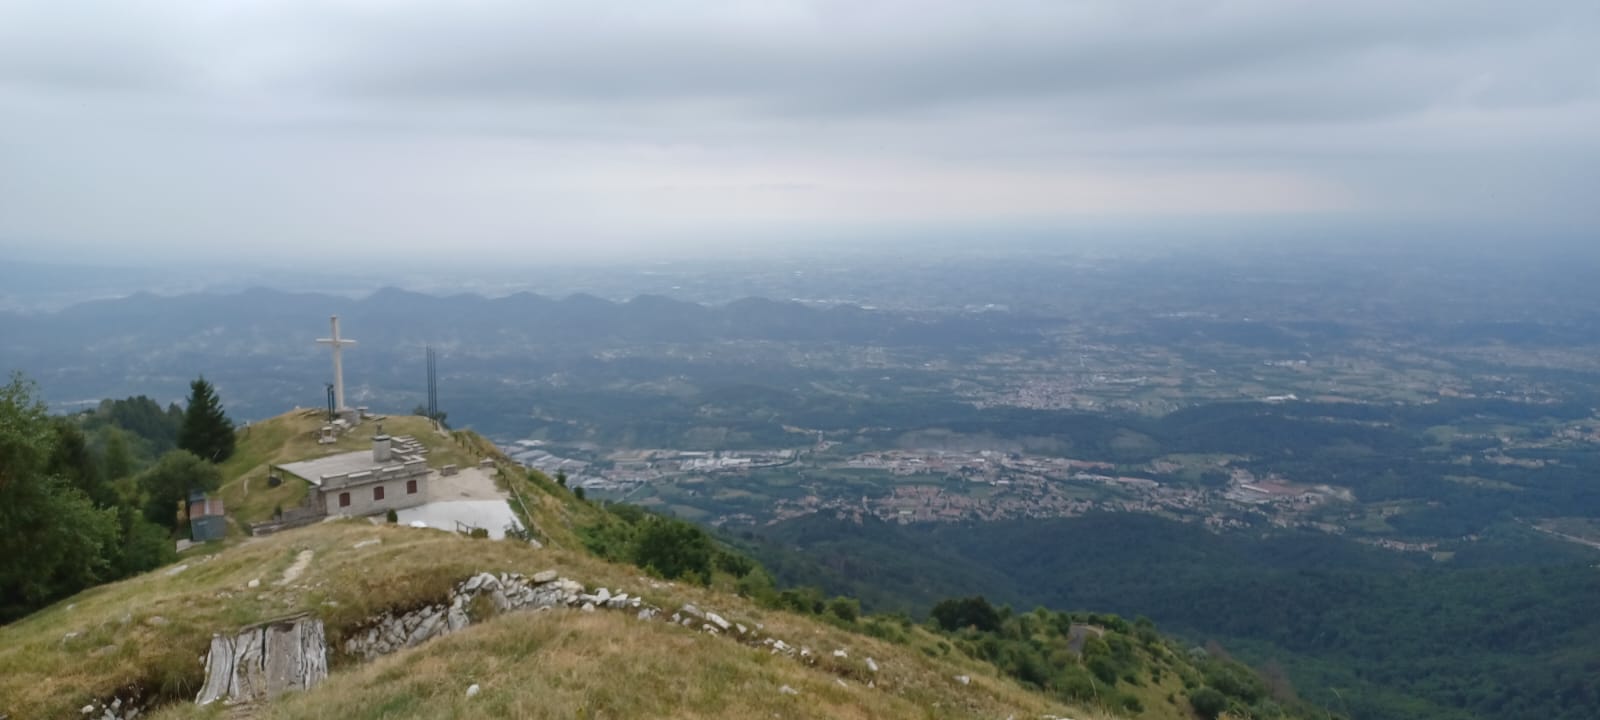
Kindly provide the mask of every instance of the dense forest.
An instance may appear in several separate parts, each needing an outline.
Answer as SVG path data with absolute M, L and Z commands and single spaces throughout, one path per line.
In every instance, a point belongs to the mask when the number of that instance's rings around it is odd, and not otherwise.
M 1141 515 L 1107 514 L 1074 519 L 908 527 L 810 516 L 731 538 L 771 567 L 781 583 L 816 583 L 830 592 L 858 594 L 869 609 L 924 613 L 944 597 L 979 587 L 990 598 L 1019 607 L 1094 608 L 1129 616 L 1144 615 L 1196 643 L 1215 642 L 1259 667 L 1281 664 L 1302 696 L 1358 718 L 1588 718 L 1599 704 L 1600 622 L 1591 609 L 1600 592 L 1600 555 L 1583 548 L 1544 540 L 1530 533 L 1503 539 L 1504 557 L 1489 555 L 1457 566 L 1385 552 L 1341 538 L 1313 534 L 1217 535 L 1191 525 Z
M 17 375 L 0 388 L 0 623 L 8 622 L 87 587 L 136 574 L 170 562 L 176 557 L 175 541 L 187 523 L 183 507 L 191 490 L 214 490 L 221 482 L 217 466 L 178 446 L 186 424 L 183 411 L 174 406 L 164 408 L 146 396 L 104 401 L 95 409 L 64 416 L 50 416 L 32 384 Z

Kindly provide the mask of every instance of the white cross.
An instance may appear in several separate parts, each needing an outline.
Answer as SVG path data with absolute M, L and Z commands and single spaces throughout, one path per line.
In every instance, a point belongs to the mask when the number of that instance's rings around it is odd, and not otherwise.
M 342 348 L 346 345 L 355 345 L 356 341 L 339 337 L 339 316 L 333 315 L 330 320 L 332 337 L 317 339 L 317 343 L 330 345 L 332 349 L 334 375 L 335 413 L 343 412 L 346 408 L 344 397 L 344 387 L 342 373 Z

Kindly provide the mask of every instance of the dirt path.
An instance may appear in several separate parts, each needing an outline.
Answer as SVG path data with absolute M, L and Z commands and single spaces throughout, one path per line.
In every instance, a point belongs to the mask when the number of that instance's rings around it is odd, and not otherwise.
M 277 585 L 286 585 L 298 579 L 309 566 L 314 556 L 313 550 L 303 550 L 298 555 L 293 563 L 285 570 L 281 579 L 277 581 Z

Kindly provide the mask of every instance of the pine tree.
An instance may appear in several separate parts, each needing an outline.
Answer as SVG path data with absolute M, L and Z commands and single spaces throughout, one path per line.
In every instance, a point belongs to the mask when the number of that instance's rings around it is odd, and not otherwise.
M 191 383 L 191 394 L 178 434 L 178 447 L 208 461 L 219 463 L 231 456 L 235 448 L 234 424 L 227 417 L 213 386 L 201 376 Z

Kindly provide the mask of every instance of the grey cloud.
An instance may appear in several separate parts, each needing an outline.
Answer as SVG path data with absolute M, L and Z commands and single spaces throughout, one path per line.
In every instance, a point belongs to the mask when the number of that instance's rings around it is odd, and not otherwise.
M 1519 45 L 1553 43 L 1587 47 L 1596 37 L 1561 37 L 1572 22 L 1600 18 L 1582 2 L 1523 2 L 1512 14 L 1499 2 L 1405 3 L 955 3 L 911 3 L 891 22 L 865 24 L 844 6 L 828 6 L 795 23 L 722 23 L 705 4 L 673 21 L 510 11 L 504 16 L 470 16 L 447 9 L 382 23 L 336 50 L 335 68 L 307 67 L 299 81 L 323 82 L 328 93 L 459 102 L 533 100 L 611 104 L 631 100 L 715 100 L 741 102 L 747 109 L 783 114 L 886 112 L 1009 101 L 1081 99 L 1085 113 L 1102 104 L 1129 104 L 1106 113 L 1124 122 L 1140 119 L 1131 109 L 1182 110 L 1138 98 L 1218 84 L 1227 87 L 1268 73 L 1270 86 L 1232 90 L 1248 111 L 1282 121 L 1340 120 L 1415 110 L 1460 98 L 1460 87 L 1491 71 L 1517 87 L 1564 81 L 1573 100 L 1595 96 L 1595 78 L 1581 66 Z M 1347 74 L 1340 96 L 1330 101 L 1320 77 Z M 1200 121 L 1218 114 L 1201 106 Z M 1226 93 L 1211 107 L 1230 105 Z
M 91 245 L 97 237 L 135 238 L 153 247 L 198 247 L 221 232 L 312 250 L 362 236 L 422 249 L 446 234 L 485 247 L 537 237 L 597 237 L 623 244 L 809 222 L 830 227 L 1083 213 L 1338 212 L 1372 215 L 1520 217 L 1581 226 L 1596 219 L 1581 191 L 1600 153 L 1600 4 L 1589 0 L 1315 0 L 993 0 L 588 3 L 307 0 L 249 3 L 139 1 L 0 4 L 0 249 L 37 237 Z

